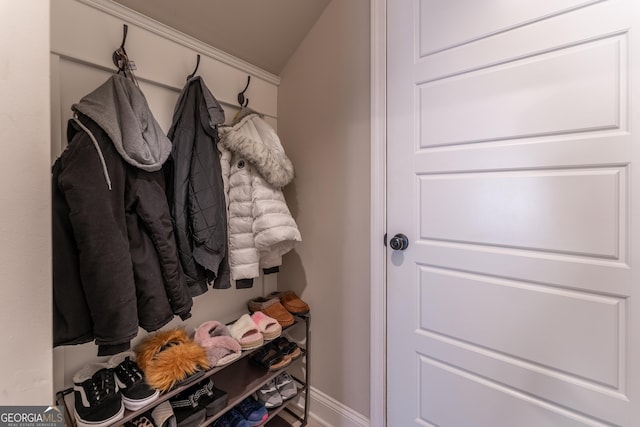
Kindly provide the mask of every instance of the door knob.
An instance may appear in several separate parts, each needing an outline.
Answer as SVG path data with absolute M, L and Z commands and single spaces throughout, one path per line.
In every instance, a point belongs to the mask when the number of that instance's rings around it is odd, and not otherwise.
M 394 250 L 406 250 L 409 245 L 409 241 L 406 235 L 400 233 L 392 237 L 390 241 L 390 247 Z

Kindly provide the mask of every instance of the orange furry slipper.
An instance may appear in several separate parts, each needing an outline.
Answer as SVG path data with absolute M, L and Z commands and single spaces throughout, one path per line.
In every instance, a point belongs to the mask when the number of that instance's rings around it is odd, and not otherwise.
M 185 330 L 179 328 L 166 331 L 161 331 L 149 336 L 136 347 L 136 362 L 144 372 L 148 385 L 163 392 L 169 390 L 189 377 L 199 372 L 211 368 L 205 349 L 189 338 Z

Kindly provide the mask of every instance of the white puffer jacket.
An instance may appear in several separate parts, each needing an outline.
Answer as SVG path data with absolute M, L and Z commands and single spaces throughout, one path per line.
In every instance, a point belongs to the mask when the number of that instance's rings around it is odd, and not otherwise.
M 258 114 L 245 107 L 240 113 L 232 125 L 219 127 L 222 172 L 228 206 L 229 262 L 232 280 L 251 279 L 259 276 L 261 268 L 271 272 L 281 265 L 283 255 L 293 249 L 297 243 L 301 241 L 301 236 L 280 189 L 293 180 L 294 174 L 293 165 L 286 155 L 278 137 L 273 128 Z

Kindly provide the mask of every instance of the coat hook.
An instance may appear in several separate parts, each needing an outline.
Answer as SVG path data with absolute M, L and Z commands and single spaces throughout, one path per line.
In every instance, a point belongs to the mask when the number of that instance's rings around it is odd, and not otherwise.
M 123 57 L 126 57 L 125 43 L 126 41 L 128 30 L 128 25 L 123 23 L 123 37 L 122 42 L 120 48 L 113 52 L 112 59 L 114 63 L 118 68 L 120 72 L 124 72 L 126 65 Z
M 113 52 L 112 59 L 114 63 L 118 68 L 117 74 L 123 73 L 124 76 L 130 79 L 138 86 L 138 82 L 133 72 L 135 68 L 135 64 L 131 61 L 129 59 L 124 46 L 126 41 L 128 30 L 128 25 L 123 23 L 123 37 L 122 42 L 120 47 Z
M 124 50 L 124 46 L 126 41 L 128 30 L 128 26 L 127 24 L 123 24 L 123 39 L 120 47 Z
M 247 90 L 249 86 L 250 82 L 251 76 L 248 76 L 246 85 L 242 92 L 238 93 L 237 99 L 240 106 L 243 107 L 247 107 L 249 102 L 249 98 L 245 98 L 244 94 Z
M 189 80 L 194 77 L 198 69 L 200 61 L 201 56 L 199 55 L 201 54 L 197 54 L 197 60 L 195 68 L 192 74 L 188 75 L 187 80 Z

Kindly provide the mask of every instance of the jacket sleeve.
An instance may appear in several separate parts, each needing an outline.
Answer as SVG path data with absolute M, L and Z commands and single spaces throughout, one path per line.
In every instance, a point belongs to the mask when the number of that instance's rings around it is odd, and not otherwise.
M 200 126 L 195 132 L 194 151 L 191 167 L 189 202 L 190 223 L 193 240 L 193 256 L 196 262 L 207 270 L 209 280 L 216 277 L 222 261 L 226 254 L 227 236 L 227 216 L 225 210 L 226 205 L 222 175 L 215 135 L 209 134 Z
M 102 143 L 100 148 L 104 157 L 113 189 L 108 188 L 96 148 L 86 132 L 77 132 L 71 141 L 64 156 L 62 171 L 58 178 L 58 185 L 69 207 L 69 216 L 78 249 L 80 276 L 93 322 L 95 340 L 99 347 L 98 355 L 114 354 L 127 349 L 132 338 L 136 336 L 138 330 L 135 286 L 129 250 L 123 199 L 125 180 L 124 165 L 112 144 Z
M 302 239 L 296 223 L 291 215 L 281 190 L 273 187 L 258 174 L 254 174 L 252 178 L 252 191 L 253 195 L 252 212 L 254 220 L 252 225 L 255 245 L 260 254 L 260 267 L 269 270 L 282 264 L 282 255 L 293 249 Z
M 168 204 L 165 194 L 164 178 L 161 172 L 149 172 L 138 171 L 136 182 L 136 192 L 139 202 L 136 208 L 138 216 L 145 225 L 156 251 L 165 286 L 166 293 L 173 313 L 180 316 L 183 321 L 191 317 L 192 298 L 189 292 L 179 259 L 173 230 L 173 226 Z

